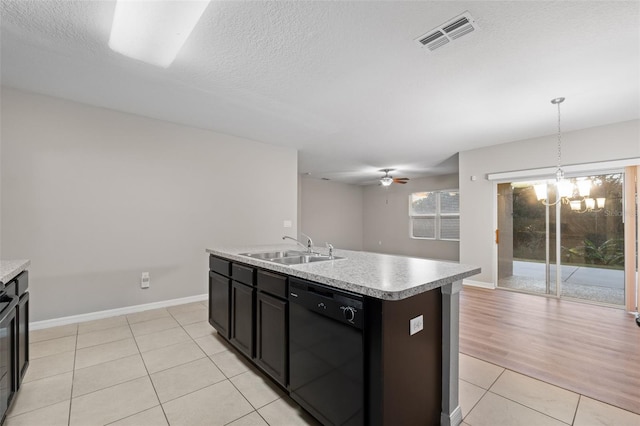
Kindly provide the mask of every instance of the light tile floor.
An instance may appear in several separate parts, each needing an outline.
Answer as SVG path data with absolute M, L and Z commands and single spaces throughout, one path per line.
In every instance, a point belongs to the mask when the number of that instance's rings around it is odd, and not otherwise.
M 262 425 L 318 425 L 313 419 L 218 336 L 208 323 L 206 301 L 137 313 L 129 315 L 35 331 L 31 332 L 31 362 L 22 387 L 8 415 L 6 425 L 52 426 L 57 425 L 154 425 L 228 425 L 239 426 Z M 460 402 L 466 426 L 492 425 L 571 425 L 580 426 L 613 425 L 640 425 L 640 416 L 462 354 L 460 358 Z

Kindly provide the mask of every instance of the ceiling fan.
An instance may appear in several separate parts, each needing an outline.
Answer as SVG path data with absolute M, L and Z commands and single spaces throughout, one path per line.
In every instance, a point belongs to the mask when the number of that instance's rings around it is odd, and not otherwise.
M 393 183 L 406 184 L 409 179 L 407 178 L 393 178 L 393 176 L 389 175 L 389 172 L 396 170 L 394 169 L 381 169 L 380 171 L 385 173 L 385 174 L 380 180 L 380 184 L 383 186 L 387 187 L 391 185 Z

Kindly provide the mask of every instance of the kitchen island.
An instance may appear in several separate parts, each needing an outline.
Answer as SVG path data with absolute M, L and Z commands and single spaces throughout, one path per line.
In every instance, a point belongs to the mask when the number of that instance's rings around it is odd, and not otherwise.
M 462 420 L 458 399 L 458 331 L 459 295 L 462 279 L 480 273 L 480 268 L 456 263 L 336 249 L 334 255 L 341 258 L 292 265 L 288 265 L 245 255 L 251 253 L 301 251 L 300 247 L 285 245 L 210 248 L 209 299 L 210 323 L 243 354 L 266 373 L 308 411 L 324 424 L 356 424 L 379 425 L 413 424 L 430 425 L 459 425 Z M 324 322 L 317 320 L 322 315 L 329 316 L 333 306 L 340 315 Z M 335 375 L 348 377 L 342 382 L 326 378 Z M 316 378 L 300 377 L 312 375 L 315 370 L 321 371 Z M 329 367 L 318 368 L 319 359 Z M 326 254 L 327 249 L 312 249 Z

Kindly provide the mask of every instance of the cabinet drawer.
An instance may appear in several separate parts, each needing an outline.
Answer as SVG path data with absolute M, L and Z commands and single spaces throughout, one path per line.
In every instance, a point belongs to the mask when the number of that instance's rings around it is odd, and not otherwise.
M 285 299 L 287 298 L 287 277 L 282 275 L 272 273 L 260 270 L 257 274 L 257 286 L 260 290 Z
M 23 295 L 28 289 L 28 271 L 25 271 L 21 273 L 16 277 L 16 295 L 19 296 Z
M 255 285 L 254 275 L 255 269 L 253 268 L 233 263 L 232 266 L 232 280 L 243 283 L 251 286 Z
M 12 296 L 16 294 L 16 288 L 17 288 L 16 284 L 16 280 L 15 279 L 8 282 L 5 286 L 5 290 L 7 294 L 8 295 Z
M 222 259 L 211 255 L 210 258 L 210 270 L 219 274 L 229 277 L 231 274 L 231 262 Z

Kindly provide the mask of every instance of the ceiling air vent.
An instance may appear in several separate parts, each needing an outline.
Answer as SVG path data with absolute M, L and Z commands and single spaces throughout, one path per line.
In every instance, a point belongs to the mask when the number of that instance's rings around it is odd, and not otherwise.
M 435 50 L 456 39 L 457 39 L 478 29 L 476 22 L 467 10 L 466 12 L 446 22 L 438 27 L 419 37 L 415 40 L 421 47 L 425 47 L 430 52 Z

